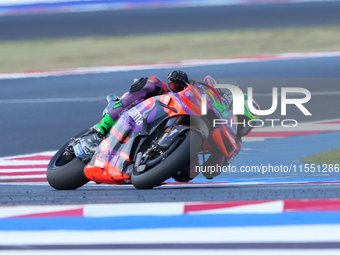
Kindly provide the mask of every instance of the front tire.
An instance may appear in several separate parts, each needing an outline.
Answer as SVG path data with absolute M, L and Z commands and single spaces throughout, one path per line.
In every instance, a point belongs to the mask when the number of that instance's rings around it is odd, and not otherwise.
M 74 158 L 70 161 L 67 161 L 62 155 L 67 147 L 69 143 L 66 143 L 53 157 L 49 163 L 47 170 L 47 180 L 51 187 L 58 190 L 74 190 L 84 185 L 89 181 L 84 174 L 84 167 L 87 165 L 78 158 Z M 76 138 L 84 134 L 90 130 L 88 128 L 77 135 Z
M 134 169 L 131 175 L 131 181 L 134 187 L 138 189 L 152 189 L 153 187 L 161 185 L 161 183 L 170 178 L 179 170 L 183 168 L 192 157 L 196 155 L 196 154 L 203 142 L 203 138 L 198 132 L 194 131 L 189 131 L 187 135 L 182 142 L 166 159 L 162 161 L 154 167 L 144 172 L 140 173 L 135 170 Z

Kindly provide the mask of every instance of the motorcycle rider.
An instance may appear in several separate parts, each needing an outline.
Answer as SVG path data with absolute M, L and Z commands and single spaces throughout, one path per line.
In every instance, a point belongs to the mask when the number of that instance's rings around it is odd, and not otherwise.
M 170 90 L 173 92 L 178 92 L 186 88 L 189 83 L 188 75 L 184 72 L 179 70 L 171 71 L 167 76 L 167 84 L 157 77 L 156 76 L 144 77 L 141 78 L 132 84 L 129 92 L 126 92 L 109 112 L 110 113 L 105 114 L 101 121 L 97 124 L 92 127 L 93 130 L 98 133 L 105 136 L 118 119 L 124 112 L 128 110 L 150 97 L 163 94 L 169 92 Z

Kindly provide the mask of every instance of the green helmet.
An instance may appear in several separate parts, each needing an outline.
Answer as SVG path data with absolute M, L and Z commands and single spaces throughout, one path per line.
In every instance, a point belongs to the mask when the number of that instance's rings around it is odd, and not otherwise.
M 253 128 L 256 124 L 259 118 L 259 115 L 256 115 L 252 113 L 249 109 L 248 104 L 248 97 L 245 93 L 244 95 L 244 115 L 238 115 L 238 122 L 241 123 L 245 123 L 245 125 L 241 124 L 238 124 L 238 128 L 237 135 L 238 137 L 242 137 L 248 135 Z M 260 110 L 259 104 L 253 98 L 252 103 L 253 107 L 258 110 Z
M 248 97 L 245 93 L 244 95 L 244 115 L 245 115 L 250 119 L 256 122 L 257 122 L 260 116 L 252 113 L 249 109 L 248 104 Z M 259 105 L 256 100 L 253 99 L 252 102 L 253 107 L 257 110 L 261 110 L 260 109 Z

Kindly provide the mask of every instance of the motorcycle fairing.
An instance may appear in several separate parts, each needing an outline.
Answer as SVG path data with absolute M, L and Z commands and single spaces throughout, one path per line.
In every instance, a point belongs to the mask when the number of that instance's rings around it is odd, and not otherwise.
M 201 116 L 201 91 L 200 87 L 196 87 L 189 85 L 186 89 L 178 93 L 171 93 L 153 97 L 146 100 L 125 112 L 111 130 L 108 137 L 103 141 L 105 145 L 101 145 L 91 161 L 85 168 L 84 172 L 87 178 L 96 182 L 111 184 L 123 184 L 129 181 L 129 172 L 132 171 L 133 165 L 135 155 L 139 147 L 160 125 L 164 125 L 171 118 L 179 116 L 188 115 Z M 229 156 L 235 150 L 234 145 L 226 151 Z M 218 137 L 223 141 L 225 134 Z M 209 103 L 208 107 L 212 108 Z M 142 115 L 143 121 L 140 120 Z M 109 150 L 105 149 L 109 146 Z
M 105 160 L 102 159 L 98 157 L 93 157 L 93 167 L 90 162 L 90 164 L 88 164 L 84 170 L 84 172 L 86 176 L 89 180 L 92 180 L 98 183 L 115 184 L 123 184 L 126 182 L 123 180 L 128 180 L 129 177 L 125 174 L 121 172 L 118 168 Z
M 110 184 L 123 184 L 129 180 L 129 176 L 124 171 L 130 170 L 129 167 L 134 160 L 131 153 L 135 144 L 136 139 L 140 139 L 139 143 L 141 143 L 160 125 L 167 122 L 169 118 L 181 115 L 186 115 L 188 111 L 181 109 L 182 107 L 173 96 L 175 94 L 168 94 L 154 97 L 146 100 L 124 113 L 110 131 L 110 132 L 107 138 L 103 140 L 104 145 L 101 144 L 98 151 L 89 164 L 85 167 L 84 172 L 87 178 L 96 182 L 100 182 Z M 139 122 L 139 113 L 143 118 L 143 122 Z M 112 149 L 107 150 L 107 146 Z

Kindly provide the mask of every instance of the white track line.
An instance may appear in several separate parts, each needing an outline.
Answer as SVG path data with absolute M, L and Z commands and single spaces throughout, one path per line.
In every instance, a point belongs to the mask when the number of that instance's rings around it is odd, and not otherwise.
M 182 228 L 158 229 L 111 230 L 105 230 L 79 231 L 75 230 L 39 231 L 0 231 L 0 245 L 36 245 L 59 244 L 113 244 L 111 243 L 123 244 L 136 243 L 134 244 L 151 243 L 237 243 L 250 242 L 254 243 L 263 242 L 340 242 L 340 225 L 298 225 L 292 226 L 287 226 L 229 227 Z
M 45 173 L 44 175 L 28 175 L 12 176 L 0 176 L 0 180 L 21 179 L 27 179 L 42 178 L 46 178 L 46 177 Z
M 72 102 L 70 103 L 79 102 L 93 102 L 104 101 L 105 99 L 105 97 L 101 96 L 99 97 L 87 97 L 63 98 L 55 98 L 35 99 L 6 99 L 0 100 L 0 104 L 9 104 L 28 103 L 57 103 Z

